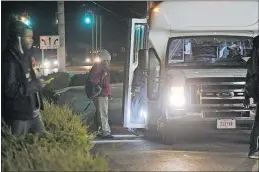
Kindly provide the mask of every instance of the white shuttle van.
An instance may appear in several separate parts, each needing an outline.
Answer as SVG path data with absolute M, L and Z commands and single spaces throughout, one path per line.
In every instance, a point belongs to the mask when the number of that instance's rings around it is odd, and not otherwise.
M 258 1 L 247 0 L 241 1 L 215 1 L 174 0 L 162 2 L 151 10 L 149 19 L 132 19 L 131 25 L 130 42 L 130 52 L 125 69 L 124 96 L 124 127 L 141 129 L 149 129 L 154 127 L 162 133 L 164 142 L 169 144 L 172 141 L 177 141 L 176 132 L 189 127 L 190 132 L 199 128 L 209 128 L 230 130 L 251 128 L 255 115 L 253 100 L 251 98 L 251 108 L 245 109 L 243 105 L 244 95 L 244 87 L 246 75 L 246 61 L 250 54 L 252 47 L 252 40 L 258 33 L 258 22 L 259 6 Z M 145 60 L 146 67 L 141 69 L 144 77 L 141 81 L 145 83 L 142 92 L 138 94 L 139 98 L 133 97 L 133 84 L 134 72 L 138 66 L 138 59 Z

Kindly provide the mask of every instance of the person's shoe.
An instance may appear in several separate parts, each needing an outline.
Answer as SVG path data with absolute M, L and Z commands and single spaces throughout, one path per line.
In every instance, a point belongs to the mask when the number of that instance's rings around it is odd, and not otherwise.
M 249 158 L 252 159 L 259 159 L 259 152 L 255 152 L 251 153 L 251 151 L 248 155 Z

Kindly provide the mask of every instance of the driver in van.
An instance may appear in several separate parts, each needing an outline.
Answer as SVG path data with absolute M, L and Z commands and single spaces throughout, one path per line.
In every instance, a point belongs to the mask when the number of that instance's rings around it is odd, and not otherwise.
M 233 46 L 229 47 L 226 48 L 230 51 L 228 51 L 228 55 L 227 58 L 232 58 L 237 56 L 240 55 L 240 47 L 235 44 Z
M 230 58 L 235 56 L 238 55 L 239 51 L 239 47 L 235 44 L 231 45 L 233 46 L 224 46 L 220 51 L 219 59 L 220 58 Z

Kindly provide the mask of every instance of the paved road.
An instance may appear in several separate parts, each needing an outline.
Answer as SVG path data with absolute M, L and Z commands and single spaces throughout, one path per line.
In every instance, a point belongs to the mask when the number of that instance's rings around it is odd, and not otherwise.
M 172 145 L 164 145 L 158 141 L 158 137 L 148 137 L 123 140 L 121 139 L 108 141 L 96 140 L 95 142 L 95 150 L 97 150 L 107 157 L 112 171 L 255 171 L 259 171 L 259 161 L 247 159 L 248 143 L 249 133 L 244 131 L 230 132 L 218 132 L 202 133 L 199 134 L 199 139 L 193 138 L 179 141 L 179 143 Z M 154 133 L 150 135 L 154 135 Z
M 93 143 L 95 143 L 95 147 L 92 152 L 100 152 L 107 157 L 112 171 L 259 171 L 259 161 L 247 159 L 247 155 L 249 138 L 249 131 L 221 131 L 211 130 L 192 134 L 192 137 L 186 138 L 173 145 L 163 145 L 160 141 L 160 135 L 154 132 L 148 132 L 142 137 L 137 138 L 125 132 L 127 135 L 120 135 L 122 130 L 114 126 L 113 130 L 116 135 L 115 140 L 100 140 L 96 139 Z M 91 122 L 95 108 L 92 104 L 86 113 L 83 109 L 89 101 L 84 95 L 82 87 L 76 87 L 60 95 L 60 103 L 70 101 L 72 107 L 83 113 L 82 118 L 87 119 Z M 120 124 L 122 119 L 122 84 L 115 84 L 111 87 L 116 98 L 110 101 L 109 114 L 113 126 Z
M 87 121 L 88 125 L 89 124 L 93 121 L 93 118 L 95 110 L 93 103 L 91 103 L 91 104 L 87 110 L 85 110 L 85 108 L 88 104 L 91 101 L 85 96 L 84 87 L 85 86 L 77 86 L 75 87 L 70 87 L 70 89 L 61 94 L 59 98 L 58 103 L 63 104 L 67 104 L 73 109 L 81 113 L 81 117 L 82 119 Z M 113 100 L 109 101 L 109 117 L 111 120 L 111 125 L 121 125 L 122 121 L 122 94 L 123 84 L 118 83 L 120 84 L 112 84 L 111 89 L 112 87 L 112 92 L 114 97 Z

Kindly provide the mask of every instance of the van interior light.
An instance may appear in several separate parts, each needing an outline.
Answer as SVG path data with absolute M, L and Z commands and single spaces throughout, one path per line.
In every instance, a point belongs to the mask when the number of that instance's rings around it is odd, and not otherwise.
M 159 12 L 160 8 L 159 10 L 159 7 L 155 7 L 153 10 L 153 12 Z

